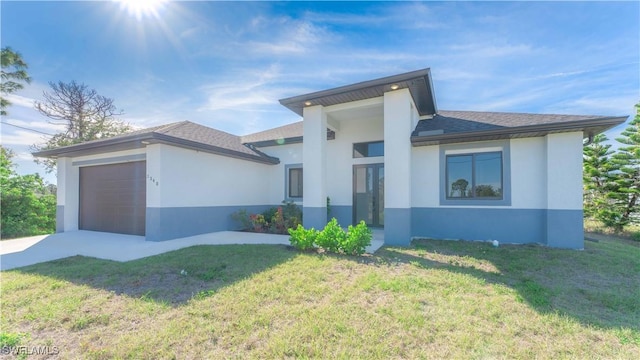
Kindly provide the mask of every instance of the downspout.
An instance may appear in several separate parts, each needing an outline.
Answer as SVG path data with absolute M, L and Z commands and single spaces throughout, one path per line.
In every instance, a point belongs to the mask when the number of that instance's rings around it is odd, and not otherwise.
M 583 144 L 583 146 L 587 146 L 591 144 L 593 142 L 594 138 L 594 136 L 593 132 L 591 132 L 588 134 L 588 138 L 587 142 Z

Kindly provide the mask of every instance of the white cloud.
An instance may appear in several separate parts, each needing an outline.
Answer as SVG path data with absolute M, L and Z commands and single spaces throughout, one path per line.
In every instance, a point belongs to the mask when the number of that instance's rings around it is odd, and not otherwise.
M 275 105 L 283 90 L 282 87 L 275 87 L 274 84 L 278 81 L 280 71 L 278 65 L 273 65 L 264 71 L 243 77 L 251 80 L 225 82 L 213 84 L 209 84 L 201 86 L 201 90 L 207 94 L 207 99 L 205 104 L 198 108 L 198 111 L 212 111 L 224 109 L 228 109 L 248 111 L 253 111 L 267 105 Z
M 487 58 L 494 58 L 521 55 L 531 55 L 535 50 L 531 45 L 525 44 L 507 44 L 501 45 L 486 43 L 469 43 L 471 44 L 453 45 L 449 47 L 450 51 L 457 52 L 459 56 L 464 56 L 470 59 Z
M 251 25 L 254 31 L 260 32 L 267 28 L 279 29 L 279 31 L 266 31 L 267 39 L 250 41 L 246 47 L 249 52 L 265 55 L 303 54 L 317 50 L 318 46 L 329 38 L 334 41 L 339 37 L 338 34 L 331 34 L 323 28 L 315 25 L 311 21 L 300 20 L 282 17 L 271 19 L 267 19 L 262 16 L 252 20 Z
M 4 121 L 10 124 L 22 127 L 24 127 L 44 132 L 52 134 L 60 131 L 64 130 L 64 126 L 60 125 L 53 124 L 49 122 L 45 121 L 29 121 L 21 120 L 14 118 L 8 118 L 3 120 Z
M 635 113 L 634 105 L 640 100 L 634 94 L 620 94 L 613 96 L 585 96 L 560 102 L 549 107 L 547 109 L 553 110 L 557 109 L 567 113 L 585 114 L 608 115 L 614 116 L 631 115 Z
M 6 94 L 6 99 L 10 101 L 13 106 L 17 106 L 29 108 L 33 108 L 34 106 L 34 99 L 19 95 L 15 94 L 8 94 L 7 96 Z
M 1 137 L 1 141 L 3 145 L 8 145 L 29 146 L 33 144 L 46 142 L 47 136 L 35 133 L 24 130 L 19 129 L 15 131 L 10 133 L 5 133 L 4 129 Z
M 34 157 L 30 152 L 26 151 L 17 151 L 19 152 L 15 152 L 15 156 L 14 160 L 23 162 L 29 161 L 33 161 L 34 159 Z
M 380 6 L 375 6 L 366 13 L 349 13 L 327 12 L 319 12 L 309 11 L 304 14 L 304 18 L 315 23 L 368 27 L 383 27 L 392 26 L 396 28 L 417 30 L 441 28 L 445 26 L 443 22 L 436 15 L 429 6 L 418 2 L 413 3 L 390 4 L 383 4 Z

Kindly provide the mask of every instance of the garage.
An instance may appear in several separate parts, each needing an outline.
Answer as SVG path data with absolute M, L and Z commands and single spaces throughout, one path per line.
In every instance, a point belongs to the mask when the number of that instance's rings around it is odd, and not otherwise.
M 145 236 L 146 188 L 146 161 L 131 162 L 94 166 L 81 167 L 79 174 L 79 229 L 86 230 L 137 235 Z

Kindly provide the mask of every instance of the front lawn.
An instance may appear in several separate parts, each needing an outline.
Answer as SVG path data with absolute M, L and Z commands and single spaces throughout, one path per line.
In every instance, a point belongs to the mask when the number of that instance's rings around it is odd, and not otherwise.
M 640 243 L 614 240 L 587 242 L 585 251 L 560 250 L 534 246 L 501 246 L 494 249 L 490 244 L 423 240 L 408 248 L 382 248 L 374 256 L 353 257 L 296 252 L 285 246 L 254 245 L 198 246 L 123 264 L 78 256 L 1 273 L 1 345 L 57 347 L 60 358 L 149 358 L 274 358 L 299 357 L 344 358 L 640 358 Z

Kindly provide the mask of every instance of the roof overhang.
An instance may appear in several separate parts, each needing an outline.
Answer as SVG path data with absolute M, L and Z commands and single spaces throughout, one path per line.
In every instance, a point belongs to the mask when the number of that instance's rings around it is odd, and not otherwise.
M 421 116 L 430 115 L 437 113 L 437 109 L 430 70 L 431 69 L 427 68 L 402 74 L 376 79 L 316 92 L 278 100 L 281 104 L 302 117 L 304 107 L 309 106 L 321 105 L 325 107 L 345 103 L 379 97 L 383 96 L 385 92 L 392 91 L 405 88 L 409 90 L 418 111 Z
M 470 132 L 462 132 L 446 133 L 411 137 L 411 142 L 413 146 L 422 146 L 444 144 L 505 139 L 531 137 L 544 136 L 548 134 L 566 132 L 582 131 L 585 138 L 590 138 L 597 134 L 605 131 L 622 123 L 627 120 L 627 117 L 612 117 L 608 118 L 599 118 L 591 120 L 584 120 L 551 124 L 544 124 L 486 130 Z
M 74 157 L 107 153 L 110 152 L 143 148 L 151 144 L 165 144 L 220 155 L 267 164 L 277 164 L 281 161 L 277 158 L 265 155 L 261 156 L 248 154 L 211 145 L 157 133 L 145 133 L 130 136 L 120 137 L 93 142 L 89 142 L 36 152 L 32 156 L 52 158 L 63 157 Z M 255 149 L 251 150 L 259 152 Z

